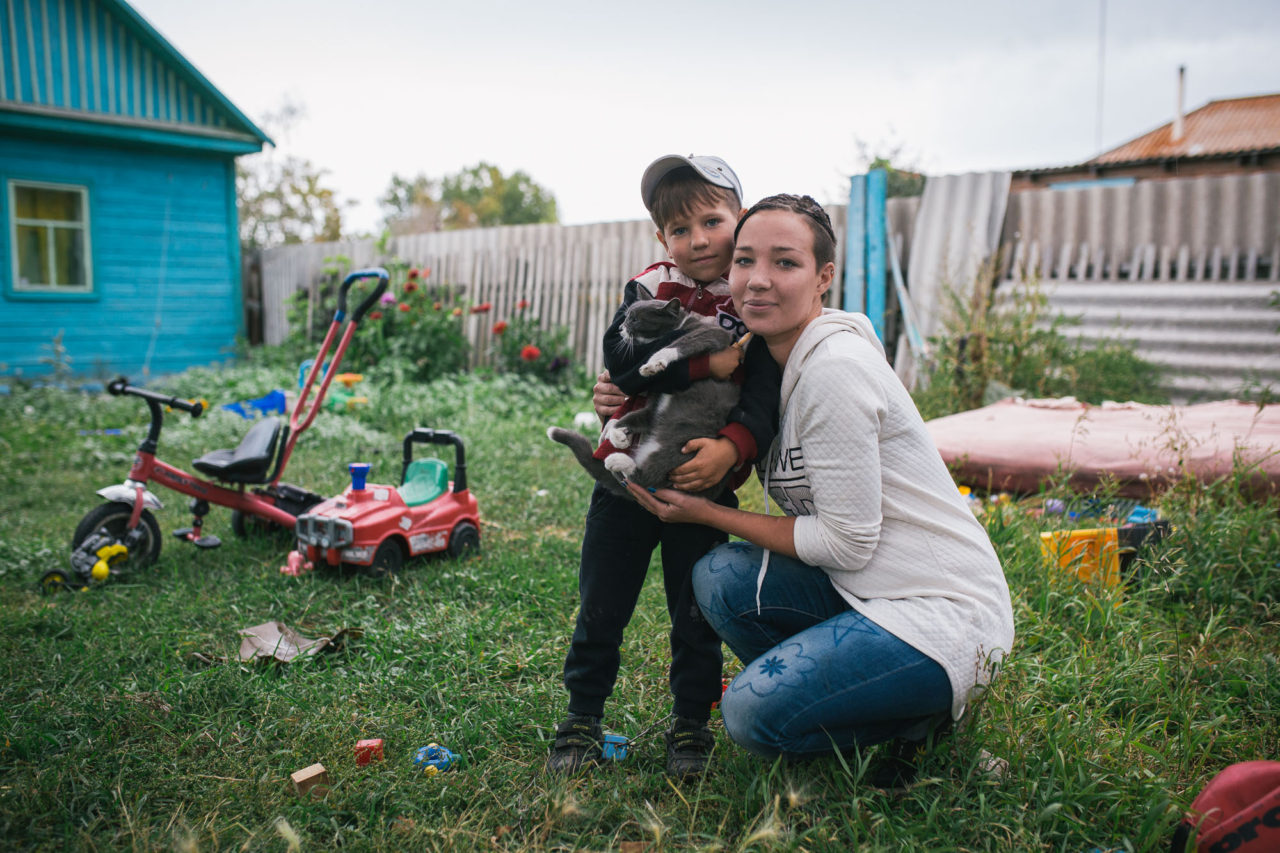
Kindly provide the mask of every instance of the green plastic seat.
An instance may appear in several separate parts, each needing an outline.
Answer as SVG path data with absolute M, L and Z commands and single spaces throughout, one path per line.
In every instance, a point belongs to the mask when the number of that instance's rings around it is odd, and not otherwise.
M 434 458 L 412 460 L 405 473 L 404 482 L 399 490 L 400 494 L 406 505 L 411 507 L 430 502 L 445 493 L 448 488 L 448 467 L 443 461 Z

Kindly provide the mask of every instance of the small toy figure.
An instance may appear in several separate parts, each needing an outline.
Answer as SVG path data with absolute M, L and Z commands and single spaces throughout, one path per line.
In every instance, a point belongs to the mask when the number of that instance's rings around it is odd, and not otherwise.
M 606 732 L 604 735 L 604 741 L 602 745 L 602 757 L 607 760 L 615 760 L 620 761 L 626 758 L 627 753 L 629 746 L 629 739 L 624 735 Z

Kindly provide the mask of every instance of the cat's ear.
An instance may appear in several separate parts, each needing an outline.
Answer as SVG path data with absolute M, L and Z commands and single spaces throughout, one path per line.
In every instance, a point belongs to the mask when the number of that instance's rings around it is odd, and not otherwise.
M 641 298 L 650 300 L 655 298 L 653 293 L 643 284 L 637 282 L 637 288 Z
M 670 298 L 664 306 L 664 312 L 679 316 L 683 308 L 678 298 Z

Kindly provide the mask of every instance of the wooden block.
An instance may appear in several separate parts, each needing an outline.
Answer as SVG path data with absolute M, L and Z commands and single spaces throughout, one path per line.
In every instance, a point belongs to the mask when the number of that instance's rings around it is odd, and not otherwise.
M 354 750 L 356 762 L 358 766 L 364 766 L 375 760 L 383 760 L 383 740 L 379 738 L 372 739 L 363 739 L 358 741 Z
M 330 782 L 323 764 L 317 763 L 291 774 L 291 778 L 298 794 L 310 794 L 314 796 L 322 796 L 327 793 Z

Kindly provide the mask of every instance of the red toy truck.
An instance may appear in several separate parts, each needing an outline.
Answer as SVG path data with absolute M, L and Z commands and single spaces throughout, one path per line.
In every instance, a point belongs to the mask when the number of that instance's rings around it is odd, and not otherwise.
M 402 474 L 400 488 L 365 483 L 370 466 L 364 462 L 351 464 L 352 484 L 342 495 L 324 501 L 296 519 L 297 548 L 281 572 L 294 575 L 318 565 L 359 567 L 375 577 L 398 571 L 407 558 L 445 550 L 454 558 L 480 546 L 478 504 L 467 488 L 464 442 L 451 431 L 417 428 L 404 438 Z M 414 443 L 451 444 L 455 447 L 454 480 L 449 482 L 447 465 L 437 458 L 412 459 Z

